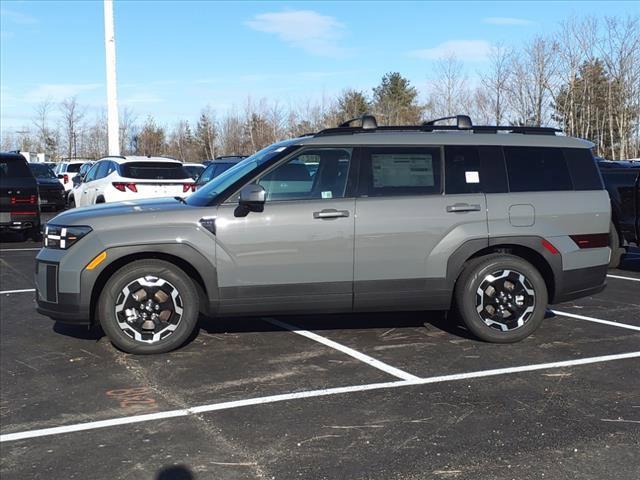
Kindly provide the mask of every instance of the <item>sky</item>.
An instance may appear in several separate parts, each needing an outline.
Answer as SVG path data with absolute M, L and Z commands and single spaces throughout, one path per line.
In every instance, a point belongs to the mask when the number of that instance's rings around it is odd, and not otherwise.
M 322 1 L 294 2 L 135 1 L 128 0 L 114 3 L 119 107 L 129 107 L 140 120 L 151 114 L 160 123 L 170 125 L 183 118 L 195 123 L 201 109 L 208 105 L 220 114 L 243 107 L 249 96 L 256 101 L 263 97 L 287 106 L 337 95 L 347 87 L 370 92 L 386 72 L 399 71 L 421 91 L 425 91 L 438 58 L 452 53 L 462 60 L 471 79 L 487 65 L 487 53 L 495 43 L 516 47 L 535 36 L 557 31 L 561 22 L 573 16 L 623 16 L 640 13 L 640 2 L 600 1 L 547 2 L 499 1 L 448 2 Z M 18 131 L 31 124 L 36 105 L 45 98 L 55 102 L 74 95 L 87 109 L 87 115 L 95 115 L 106 106 L 103 2 L 99 0 L 65 2 L 0 0 L 0 131 Z

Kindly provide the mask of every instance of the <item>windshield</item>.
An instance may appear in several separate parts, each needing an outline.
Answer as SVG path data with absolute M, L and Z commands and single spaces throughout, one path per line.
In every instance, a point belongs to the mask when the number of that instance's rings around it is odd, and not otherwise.
M 44 178 L 57 179 L 56 175 L 53 172 L 49 166 L 45 164 L 30 163 L 29 166 L 35 177 L 40 178 Z
M 196 191 L 195 193 L 187 197 L 186 201 L 189 205 L 196 206 L 204 206 L 211 205 L 217 195 L 223 192 L 252 171 L 256 169 L 282 152 L 290 145 L 296 141 L 294 140 L 271 145 L 238 163 L 219 175 Z

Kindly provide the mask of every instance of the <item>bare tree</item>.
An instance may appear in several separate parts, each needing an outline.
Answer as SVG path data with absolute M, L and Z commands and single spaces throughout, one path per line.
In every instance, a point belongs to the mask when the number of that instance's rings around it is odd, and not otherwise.
M 548 123 L 551 119 L 551 92 L 554 87 L 553 82 L 557 66 L 557 44 L 554 40 L 546 39 L 542 37 L 537 37 L 525 45 L 522 52 L 512 55 L 509 79 L 507 86 L 512 110 L 515 117 L 513 121 L 518 124 L 537 126 Z
M 469 112 L 471 100 L 471 95 L 467 83 L 467 79 L 462 62 L 458 60 L 455 54 L 439 59 L 435 68 L 436 77 L 431 81 L 431 87 L 430 104 L 433 115 L 440 117 L 452 116 Z
M 485 109 L 491 110 L 491 121 L 496 125 L 501 125 L 505 119 L 508 106 L 507 105 L 508 86 L 511 74 L 510 61 L 513 53 L 502 44 L 497 44 L 492 47 L 488 57 L 489 63 L 488 69 L 480 75 L 481 84 L 484 90 L 476 93 L 476 98 L 481 97 L 481 102 L 483 106 L 483 113 L 487 114 Z
M 35 108 L 35 115 L 34 124 L 36 131 L 38 145 L 38 149 L 46 155 L 52 157 L 56 157 L 59 139 L 57 130 L 50 128 L 49 122 L 49 118 L 54 107 L 53 102 L 48 98 L 39 103 Z
M 77 144 L 78 138 L 81 128 L 81 123 L 85 115 L 85 109 L 80 106 L 75 96 L 63 100 L 60 105 L 60 109 L 62 116 L 62 123 L 65 140 L 66 152 L 66 157 L 74 157 L 77 152 Z
M 119 133 L 120 151 L 121 155 L 125 155 L 130 154 L 133 150 L 132 146 L 136 121 L 137 117 L 131 108 L 126 107 L 121 110 L 119 117 L 119 127 L 120 135 Z

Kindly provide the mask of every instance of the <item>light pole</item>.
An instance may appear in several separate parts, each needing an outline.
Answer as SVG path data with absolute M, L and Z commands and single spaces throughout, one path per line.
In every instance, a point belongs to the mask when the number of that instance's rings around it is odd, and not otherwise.
M 119 147 L 119 125 L 117 101 L 116 74 L 115 30 L 114 29 L 113 0 L 104 0 L 105 49 L 106 57 L 106 74 L 107 96 L 108 146 L 108 154 L 112 156 L 116 156 L 120 154 Z

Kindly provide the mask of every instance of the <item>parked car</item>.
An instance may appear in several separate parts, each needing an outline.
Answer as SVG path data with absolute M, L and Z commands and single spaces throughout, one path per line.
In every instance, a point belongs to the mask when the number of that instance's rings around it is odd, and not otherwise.
M 180 161 L 164 157 L 125 156 L 127 157 L 107 157 L 100 160 L 91 167 L 78 187 L 73 189 L 69 197 L 69 207 L 82 206 L 128 200 L 137 200 L 167 196 L 171 197 L 182 196 L 194 190 L 194 182 Z
M 223 155 L 221 156 L 215 157 L 215 159 L 211 160 L 206 160 L 202 161 L 203 165 L 207 166 L 215 162 L 222 162 L 227 161 L 231 162 L 236 163 L 248 157 L 247 155 Z
M 37 241 L 41 239 L 40 226 L 40 212 L 38 194 L 38 184 L 24 157 L 17 153 L 0 153 L 0 232 L 14 232 Z
M 378 127 L 374 117 L 367 116 L 318 133 L 274 144 L 230 168 L 188 197 L 128 202 L 62 213 L 47 225 L 45 247 L 38 253 L 36 280 L 38 311 L 58 321 L 100 324 L 113 343 L 124 351 L 143 354 L 165 352 L 179 347 L 194 332 L 199 313 L 216 316 L 453 309 L 472 334 L 485 341 L 504 343 L 525 339 L 542 324 L 547 305 L 595 294 L 604 289 L 610 250 L 608 244 L 610 203 L 591 151 L 591 142 L 555 134 L 550 128 L 472 126 L 470 118 L 460 115 L 452 127 L 435 121 L 415 126 Z M 307 164 L 318 170 L 312 177 Z
M 631 242 L 640 245 L 640 163 L 632 161 L 608 161 L 598 157 L 598 165 L 611 200 L 612 213 L 610 231 L 610 245 L 612 252 L 610 264 L 610 268 L 617 268 L 626 249 Z
M 82 181 L 88 172 L 90 168 L 96 163 L 92 161 L 89 161 L 83 164 L 82 164 L 78 171 L 76 175 L 72 177 L 72 189 L 77 187 Z
M 184 168 L 185 168 L 193 180 L 196 180 L 204 170 L 205 170 L 206 166 L 200 163 L 183 163 Z
M 209 162 L 205 169 L 196 180 L 195 185 L 195 190 L 203 186 L 211 180 L 232 167 L 247 157 L 241 156 L 226 156 L 224 157 L 219 157 L 215 161 Z
M 88 162 L 84 160 L 75 160 L 73 161 L 62 161 L 58 163 L 54 172 L 65 190 L 65 197 L 68 195 L 73 186 L 73 177 L 77 175 L 80 169 L 83 164 Z
M 28 165 L 38 184 L 40 205 L 41 209 L 50 208 L 55 211 L 65 208 L 65 192 L 64 188 L 51 168 L 47 165 L 43 163 L 29 163 Z

